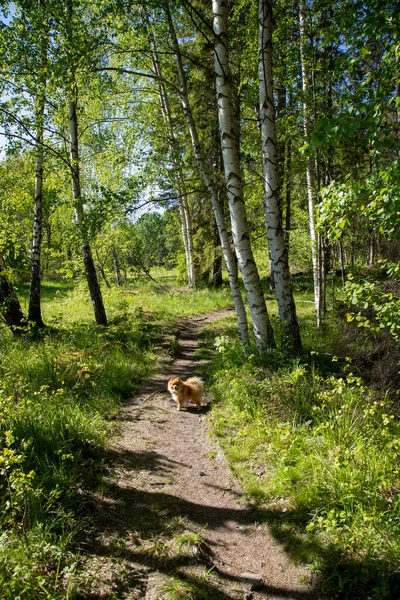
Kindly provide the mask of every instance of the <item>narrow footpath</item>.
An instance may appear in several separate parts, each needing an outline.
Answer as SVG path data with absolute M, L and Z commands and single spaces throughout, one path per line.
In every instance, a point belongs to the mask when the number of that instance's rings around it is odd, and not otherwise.
M 91 587 L 91 593 L 81 598 L 145 600 L 183 599 L 232 600 L 285 599 L 311 600 L 318 598 L 310 584 L 310 573 L 304 568 L 293 564 L 281 545 L 260 522 L 260 511 L 248 504 L 223 455 L 210 435 L 210 426 L 206 417 L 207 405 L 200 412 L 190 405 L 179 413 L 166 388 L 170 376 L 188 377 L 206 375 L 207 363 L 195 359 L 198 333 L 205 324 L 226 315 L 228 310 L 207 316 L 187 319 L 182 323 L 179 334 L 179 353 L 177 359 L 159 374 L 152 377 L 140 393 L 125 405 L 119 416 L 120 436 L 113 445 L 106 460 L 108 470 L 102 491 L 91 498 L 93 520 L 95 524 L 94 539 L 88 539 L 86 589 Z M 206 392 L 202 404 L 207 404 L 208 398 Z

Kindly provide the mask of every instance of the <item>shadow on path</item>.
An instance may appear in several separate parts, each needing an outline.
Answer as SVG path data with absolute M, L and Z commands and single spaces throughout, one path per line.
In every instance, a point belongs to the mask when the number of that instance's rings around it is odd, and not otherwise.
M 209 553 L 199 560 L 187 555 L 158 556 L 153 547 L 157 540 L 168 539 L 168 533 L 171 523 L 184 519 L 195 526 L 196 531 L 205 529 L 206 533 L 254 525 L 254 523 L 268 521 L 273 514 L 251 507 L 223 508 L 200 502 L 191 502 L 180 497 L 159 491 L 145 491 L 135 487 L 135 481 L 140 480 L 141 472 L 152 472 L 153 478 L 170 476 L 178 465 L 190 468 L 184 462 L 172 461 L 165 456 L 156 452 L 119 452 L 111 451 L 106 460 L 118 468 L 105 482 L 101 496 L 96 496 L 90 509 L 95 510 L 96 530 L 102 532 L 101 538 L 97 537 L 90 545 L 91 551 L 99 556 L 112 558 L 115 554 L 115 540 L 131 539 L 130 543 L 122 547 L 118 553 L 119 559 L 143 567 L 147 574 L 156 571 L 171 577 L 175 576 L 191 584 L 197 592 L 193 599 L 227 600 L 262 597 L 310 600 L 317 598 L 314 590 L 294 590 L 289 587 L 271 585 L 265 582 L 256 582 L 256 590 L 247 592 L 247 596 L 238 596 L 236 592 L 230 593 L 229 589 L 236 584 L 240 587 L 251 574 L 233 574 L 212 564 L 215 547 L 210 543 Z M 201 564 L 218 576 L 218 584 L 209 579 L 205 580 L 198 574 L 182 569 Z M 121 589 L 142 583 L 142 577 L 132 576 L 131 581 L 123 580 Z M 132 476 L 132 487 L 125 488 L 120 482 L 121 468 L 124 482 L 129 471 Z M 227 491 L 220 487 L 221 492 Z

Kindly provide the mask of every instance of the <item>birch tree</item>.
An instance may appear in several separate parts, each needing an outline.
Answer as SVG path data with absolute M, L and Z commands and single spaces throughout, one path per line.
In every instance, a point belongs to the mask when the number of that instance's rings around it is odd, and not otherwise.
M 313 270 L 314 292 L 314 297 L 315 307 L 317 314 L 317 326 L 319 326 L 321 321 L 321 305 L 322 301 L 321 288 L 321 259 L 319 249 L 318 236 L 316 230 L 316 211 L 315 182 L 314 171 L 312 163 L 312 158 L 308 155 L 306 165 L 306 174 L 310 233 Z M 306 56 L 306 30 L 305 11 L 303 3 L 300 3 L 299 10 L 300 50 L 303 99 L 303 127 L 305 140 L 308 141 L 310 129 L 309 125 L 308 90 L 308 81 L 309 77 Z
M 180 88 L 180 98 L 191 141 L 193 151 L 199 172 L 210 198 L 221 243 L 222 251 L 228 274 L 228 279 L 237 316 L 239 337 L 242 347 L 246 348 L 249 344 L 247 317 L 240 288 L 237 269 L 226 226 L 223 211 L 218 196 L 216 186 L 211 177 L 204 156 L 195 121 L 192 112 L 187 88 L 186 77 L 179 45 L 176 34 L 174 25 L 168 3 L 166 3 L 165 7 L 172 47 L 175 57 Z
M 85 219 L 84 206 L 81 185 L 78 126 L 78 106 L 79 90 L 77 82 L 76 65 L 76 58 L 73 53 L 75 42 L 73 35 L 77 24 L 74 14 L 73 0 L 67 0 L 66 6 L 67 12 L 66 19 L 68 68 L 68 111 L 69 133 L 70 164 L 72 189 L 76 222 L 82 242 L 82 253 L 85 272 L 96 321 L 100 325 L 107 325 L 107 319 L 100 286 L 89 241 L 87 226 Z
M 188 283 L 190 287 L 196 287 L 196 276 L 194 264 L 193 236 L 192 231 L 192 221 L 189 206 L 185 189 L 184 178 L 180 162 L 177 158 L 178 145 L 174 129 L 167 89 L 163 77 L 161 64 L 159 59 L 155 36 L 154 32 L 150 28 L 150 41 L 152 48 L 152 59 L 155 72 L 158 78 L 158 87 L 161 111 L 168 130 L 168 143 L 170 156 L 174 169 L 174 186 L 178 204 L 186 262 L 188 278 Z
M 22 140 L 34 148 L 36 157 L 35 164 L 35 184 L 33 204 L 32 234 L 29 257 L 31 274 L 29 296 L 28 320 L 37 327 L 43 327 L 41 311 L 41 254 L 43 219 L 43 183 L 44 139 L 47 69 L 47 57 L 49 41 L 49 26 L 47 2 L 43 0 L 33 4 L 25 0 L 16 1 L 7 27 L 2 28 L 1 34 L 6 47 L 3 53 L 3 79 L 1 84 L 5 86 L 4 109 L 3 116 L 7 115 L 9 122 L 7 133 L 8 143 L 12 145 L 12 140 L 18 140 L 19 145 Z
M 43 230 L 43 180 L 44 158 L 44 130 L 47 80 L 48 45 L 48 28 L 45 1 L 38 3 L 37 9 L 39 22 L 38 39 L 39 61 L 39 71 L 37 75 L 37 90 L 35 102 L 36 137 L 35 183 L 31 262 L 31 277 L 29 295 L 28 320 L 34 323 L 36 327 L 44 327 L 41 311 L 41 257 Z
M 264 208 L 269 250 L 272 266 L 275 291 L 278 304 L 279 315 L 286 342 L 298 352 L 301 348 L 301 342 L 290 278 L 288 256 L 282 224 L 282 215 L 280 201 L 281 185 L 279 171 L 279 160 L 277 148 L 277 140 L 272 62 L 272 39 L 273 23 L 272 2 L 268 0 L 259 0 L 258 64 L 259 78 L 259 110 L 262 145 L 264 188 Z
M 250 310 L 257 349 L 260 354 L 267 348 L 275 346 L 274 335 L 267 310 L 260 279 L 250 243 L 250 235 L 243 193 L 242 175 L 240 165 L 240 153 L 238 131 L 238 124 L 235 120 L 229 58 L 227 22 L 227 9 L 225 0 L 213 0 L 212 4 L 213 12 L 213 23 L 215 38 L 215 51 L 214 58 L 220 135 L 233 238 L 236 254 L 243 281 Z

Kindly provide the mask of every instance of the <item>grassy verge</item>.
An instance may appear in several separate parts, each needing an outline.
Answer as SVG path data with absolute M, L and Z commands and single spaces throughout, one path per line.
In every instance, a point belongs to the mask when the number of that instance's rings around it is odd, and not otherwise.
M 293 360 L 276 351 L 267 352 L 261 361 L 255 355 L 245 362 L 234 338 L 234 325 L 231 320 L 210 326 L 203 334 L 206 348 L 214 339 L 217 352 L 209 375 L 213 396 L 212 425 L 234 471 L 240 479 L 250 499 L 260 506 L 260 518 L 266 521 L 294 559 L 304 561 L 321 576 L 323 583 L 322 598 L 368 598 L 373 599 L 398 598 L 400 593 L 400 467 L 399 423 L 394 413 L 394 406 L 388 397 L 374 393 L 352 374 L 352 361 L 337 352 L 345 352 L 345 326 L 335 321 L 319 333 L 307 326 L 310 316 L 300 310 L 306 351 L 302 358 Z
M 177 291 L 172 285 L 150 285 L 105 291 L 104 296 L 109 323 L 107 328 L 96 327 L 86 286 L 71 287 L 50 282 L 43 285 L 43 316 L 47 327 L 40 335 L 29 333 L 15 340 L 6 328 L 0 328 L 0 519 L 3 532 L 0 537 L 0 597 L 12 599 L 73 598 L 79 574 L 79 543 L 88 518 L 82 508 L 85 491 L 97 486 L 102 466 L 103 449 L 114 430 L 112 418 L 118 411 L 122 401 L 134 392 L 138 385 L 154 366 L 163 351 L 159 345 L 177 316 L 206 312 L 229 304 L 229 296 L 223 293 Z M 22 285 L 19 290 L 24 305 L 27 290 Z

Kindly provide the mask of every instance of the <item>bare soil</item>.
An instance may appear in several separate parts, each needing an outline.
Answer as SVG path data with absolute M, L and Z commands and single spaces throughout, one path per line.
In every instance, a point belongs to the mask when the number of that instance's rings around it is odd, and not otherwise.
M 160 374 L 151 377 L 138 395 L 127 402 L 119 416 L 120 436 L 114 443 L 107 458 L 107 471 L 102 491 L 90 499 L 95 533 L 87 539 L 86 579 L 82 598 L 161 600 L 165 598 L 210 599 L 311 599 L 316 597 L 311 585 L 310 573 L 302 566 L 293 564 L 283 547 L 272 535 L 260 516 L 260 511 L 247 502 L 222 453 L 210 434 L 210 426 L 207 420 L 207 392 L 203 398 L 203 407 L 200 412 L 192 405 L 179 412 L 166 387 L 170 376 L 188 377 L 206 375 L 207 363 L 197 360 L 195 355 L 198 333 L 205 324 L 230 313 L 224 311 L 204 317 L 183 320 L 178 334 L 179 352 L 173 363 L 163 367 Z

